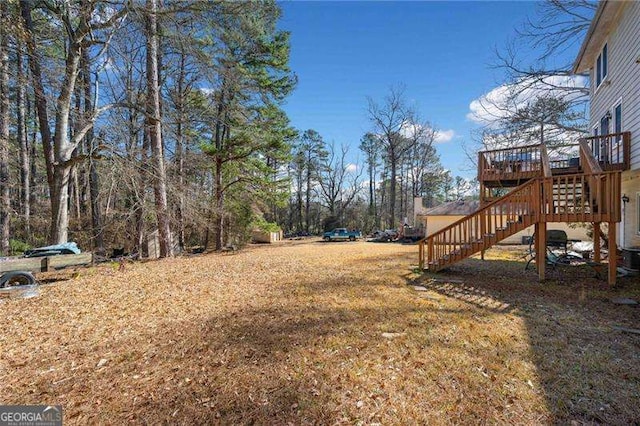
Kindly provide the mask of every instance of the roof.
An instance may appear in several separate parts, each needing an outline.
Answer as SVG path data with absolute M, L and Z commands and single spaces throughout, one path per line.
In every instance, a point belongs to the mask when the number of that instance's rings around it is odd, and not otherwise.
M 613 0 L 601 0 L 593 18 L 574 64 L 572 72 L 576 74 L 584 73 L 593 67 L 596 57 L 609 34 L 614 29 L 619 17 L 619 13 L 628 2 Z
M 426 210 L 425 216 L 437 216 L 448 215 L 465 216 L 473 213 L 479 209 L 479 200 L 460 200 L 443 204 L 439 206 L 431 208 Z

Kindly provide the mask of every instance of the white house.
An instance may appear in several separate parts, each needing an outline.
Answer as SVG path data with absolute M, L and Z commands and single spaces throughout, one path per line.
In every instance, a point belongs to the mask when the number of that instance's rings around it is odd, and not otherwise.
M 599 3 L 596 13 L 575 62 L 573 70 L 575 74 L 590 73 L 590 127 L 594 136 L 613 134 L 614 143 L 621 138 L 620 133 L 630 131 L 630 170 L 623 172 L 621 189 L 623 196 L 622 219 L 617 237 L 619 245 L 626 248 L 640 246 L 640 1 L 618 1 L 604 0 Z

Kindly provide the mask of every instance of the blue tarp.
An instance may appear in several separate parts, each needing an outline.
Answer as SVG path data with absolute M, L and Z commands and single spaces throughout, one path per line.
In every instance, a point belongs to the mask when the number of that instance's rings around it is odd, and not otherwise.
M 68 242 L 66 243 L 60 244 L 36 248 L 25 251 L 24 256 L 27 257 L 40 257 L 57 255 L 68 254 L 80 254 L 82 250 L 80 250 L 75 242 Z

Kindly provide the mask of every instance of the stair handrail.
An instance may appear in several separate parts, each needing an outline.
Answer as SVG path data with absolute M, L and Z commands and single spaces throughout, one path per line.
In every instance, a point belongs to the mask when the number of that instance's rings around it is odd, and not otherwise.
M 438 236 L 445 233 L 471 219 L 471 217 L 478 216 L 496 206 L 503 203 L 506 200 L 511 199 L 516 197 L 518 193 L 528 186 L 540 185 L 539 184 L 542 178 L 533 178 L 518 186 L 505 195 L 494 200 L 483 206 L 470 215 L 464 217 L 441 229 L 434 233 L 428 235 L 418 241 L 419 245 L 419 257 L 420 268 L 423 268 L 424 264 L 424 245 L 426 242 L 433 241 Z M 536 199 L 529 198 L 525 200 L 532 204 L 539 202 L 540 197 L 536 197 Z M 534 211 L 536 216 L 535 221 L 540 213 L 540 208 L 534 208 Z
M 594 156 L 592 152 L 586 139 L 581 138 L 579 142 L 580 152 L 580 156 L 581 164 L 586 174 L 601 174 L 603 171 L 599 163 Z
M 510 192 L 484 205 L 470 215 L 475 215 L 480 212 L 489 209 L 507 198 L 511 198 L 516 192 L 540 179 L 541 178 L 532 178 L 520 185 L 511 190 Z M 426 236 L 417 242 L 422 242 L 433 236 L 434 236 L 442 232 L 446 231 L 455 226 L 459 223 L 463 222 L 467 216 L 464 217 L 441 229 L 432 234 Z

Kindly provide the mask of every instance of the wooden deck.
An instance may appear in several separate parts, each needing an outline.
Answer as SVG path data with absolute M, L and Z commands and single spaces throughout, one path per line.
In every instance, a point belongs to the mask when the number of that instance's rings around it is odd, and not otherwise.
M 603 171 L 621 171 L 628 170 L 630 166 L 630 132 L 619 133 L 585 138 L 575 144 L 544 146 L 540 144 L 484 151 L 479 153 L 478 162 L 478 179 L 482 185 L 488 188 L 511 187 L 518 186 L 530 179 L 545 176 L 545 166 L 549 167 L 551 175 L 556 176 L 580 173 L 586 169 L 583 149 L 587 149 Z
M 532 225 L 536 228 L 536 252 L 539 259 L 545 259 L 546 223 L 551 222 L 589 222 L 597 226 L 603 222 L 608 223 L 609 237 L 615 240 L 616 225 L 621 219 L 621 191 L 622 171 L 629 169 L 630 147 L 630 132 L 581 139 L 577 144 L 548 147 L 542 144 L 479 152 L 478 171 L 481 202 L 480 209 L 420 241 L 419 250 L 419 267 L 435 271 L 445 268 L 478 252 L 483 252 L 501 240 Z M 615 249 L 610 252 L 608 280 L 613 285 L 616 279 L 616 266 Z M 600 262 L 598 232 L 593 240 L 595 247 L 594 261 Z M 545 261 L 537 265 L 540 280 L 545 278 Z M 511 190 L 505 194 L 506 187 Z

